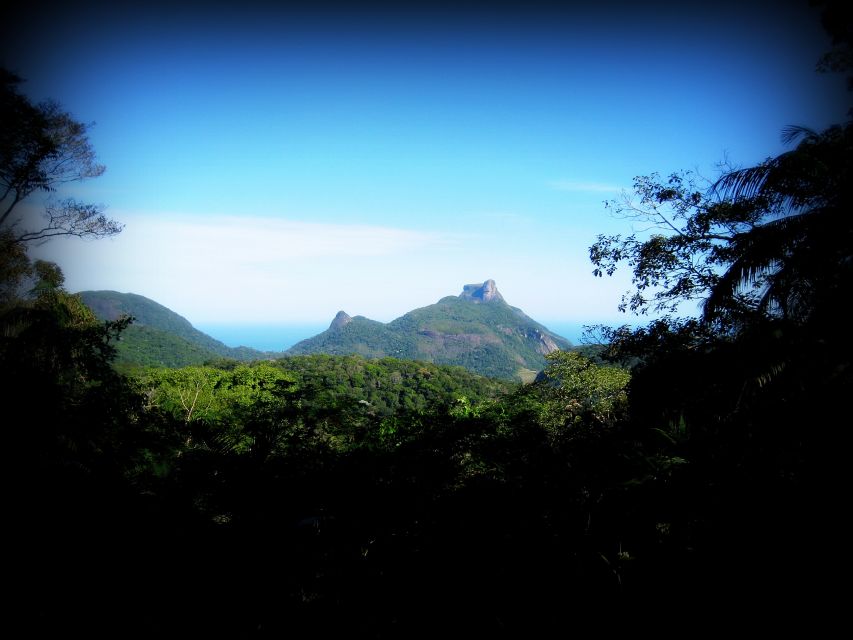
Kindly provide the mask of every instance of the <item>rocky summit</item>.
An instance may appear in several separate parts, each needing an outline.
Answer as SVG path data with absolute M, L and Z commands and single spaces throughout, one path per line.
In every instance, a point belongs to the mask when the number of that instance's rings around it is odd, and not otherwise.
M 497 289 L 495 281 L 490 279 L 480 284 L 472 284 L 464 285 L 463 290 L 459 297 L 476 302 L 491 302 L 496 300 L 504 302 L 504 299 Z
M 342 310 L 337 313 L 335 317 L 332 321 L 330 325 L 329 330 L 339 329 L 345 326 L 351 322 L 352 318 L 345 312 Z

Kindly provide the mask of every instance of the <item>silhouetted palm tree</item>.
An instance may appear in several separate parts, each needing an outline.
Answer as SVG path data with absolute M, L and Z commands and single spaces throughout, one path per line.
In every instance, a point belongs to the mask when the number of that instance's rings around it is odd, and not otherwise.
M 766 221 L 734 237 L 730 245 L 733 259 L 729 268 L 714 287 L 703 308 L 706 320 L 718 318 L 737 305 L 738 301 L 748 297 L 762 315 L 802 322 L 812 321 L 815 310 L 833 302 L 850 289 L 853 264 L 853 216 L 851 211 L 853 124 L 836 125 L 819 134 L 801 127 L 791 127 L 784 132 L 783 140 L 787 143 L 799 142 L 794 149 L 755 166 L 726 174 L 714 186 L 722 201 L 753 207 L 764 212 Z

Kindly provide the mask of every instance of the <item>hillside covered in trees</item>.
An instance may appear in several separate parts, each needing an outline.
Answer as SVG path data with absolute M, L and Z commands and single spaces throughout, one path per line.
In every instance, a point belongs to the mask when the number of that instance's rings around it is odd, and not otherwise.
M 327 331 L 298 343 L 288 350 L 288 354 L 358 354 L 370 357 L 392 357 L 461 366 L 479 374 L 515 380 L 530 380 L 544 367 L 546 355 L 561 348 L 568 349 L 572 344 L 525 315 L 521 310 L 506 303 L 492 279 L 480 284 L 466 285 L 460 296 L 447 296 L 432 305 L 416 309 L 386 324 L 358 316 L 352 318 L 342 311 L 336 317 Z
M 333 320 L 328 330 L 298 343 L 287 351 L 288 355 L 328 354 L 333 355 L 359 355 L 370 358 L 389 357 L 463 367 L 475 373 L 516 381 L 533 379 L 545 366 L 545 355 L 560 348 L 571 348 L 571 343 L 528 317 L 521 310 L 506 304 L 492 280 L 479 285 L 467 285 L 461 296 L 447 296 L 435 304 L 416 309 L 387 324 L 358 316 L 352 318 L 342 311 Z M 79 296 L 100 320 L 113 322 L 127 316 L 133 319 L 116 344 L 116 365 L 125 370 L 148 366 L 176 367 L 202 364 L 224 358 L 242 361 L 280 358 L 284 352 L 263 352 L 247 347 L 229 347 L 192 326 L 189 321 L 159 303 L 137 294 L 108 291 L 81 291 Z
M 127 316 L 134 320 L 123 332 L 117 344 L 116 365 L 126 369 L 141 366 L 159 366 L 174 367 L 203 364 L 208 361 L 223 358 L 245 361 L 257 360 L 277 355 L 246 347 L 229 347 L 194 327 L 188 320 L 162 305 L 141 295 L 108 291 L 83 291 L 78 294 L 82 300 L 101 321 L 113 322 Z

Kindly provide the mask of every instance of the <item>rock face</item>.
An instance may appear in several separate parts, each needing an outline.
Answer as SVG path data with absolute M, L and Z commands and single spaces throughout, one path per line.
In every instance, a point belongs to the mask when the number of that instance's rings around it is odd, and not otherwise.
M 538 330 L 534 330 L 531 337 L 535 339 L 538 343 L 536 348 L 537 352 L 543 355 L 547 355 L 560 349 L 560 348 L 551 336 Z
M 337 313 L 335 317 L 331 323 L 329 329 L 333 330 L 342 328 L 351 322 L 352 322 L 352 318 L 345 312 L 342 310 Z
M 504 301 L 504 299 L 497 289 L 495 281 L 490 279 L 480 284 L 472 284 L 464 285 L 463 290 L 459 297 L 479 303 L 479 302 L 488 303 L 496 300 L 500 301 Z

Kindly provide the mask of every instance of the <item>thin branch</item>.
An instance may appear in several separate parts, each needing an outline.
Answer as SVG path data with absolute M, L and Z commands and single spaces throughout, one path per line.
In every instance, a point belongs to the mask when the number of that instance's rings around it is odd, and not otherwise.
M 8 217 L 17 204 L 22 200 L 16 190 L 16 195 L 12 202 L 6 210 L 0 217 L 0 226 L 2 226 L 6 221 Z

